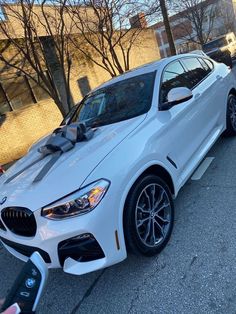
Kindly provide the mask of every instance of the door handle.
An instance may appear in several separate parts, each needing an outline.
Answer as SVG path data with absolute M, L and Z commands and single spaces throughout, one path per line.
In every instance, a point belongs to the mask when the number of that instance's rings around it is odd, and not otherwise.
M 221 81 L 223 77 L 219 75 L 218 76 L 217 74 L 216 79 Z

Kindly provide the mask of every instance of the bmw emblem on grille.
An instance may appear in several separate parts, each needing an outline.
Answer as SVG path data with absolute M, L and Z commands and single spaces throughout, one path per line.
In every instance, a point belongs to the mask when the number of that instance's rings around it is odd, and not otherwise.
M 8 197 L 4 197 L 0 202 L 0 205 L 2 205 L 6 202 L 7 198 Z

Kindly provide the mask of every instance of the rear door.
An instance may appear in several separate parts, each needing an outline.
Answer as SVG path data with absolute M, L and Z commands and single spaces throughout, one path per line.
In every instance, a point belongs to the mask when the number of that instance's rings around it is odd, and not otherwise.
M 215 71 L 213 63 L 203 58 L 196 58 L 192 57 L 182 59 L 181 61 L 187 72 L 187 78 L 191 83 L 193 87 L 192 90 L 195 100 L 198 100 L 197 105 L 198 114 L 202 115 L 201 122 L 200 121 L 201 127 L 199 138 L 200 142 L 203 142 L 205 138 L 207 138 L 219 123 L 221 113 L 222 115 L 222 111 L 224 100 L 224 94 L 220 86 L 223 79 L 219 74 Z
M 165 138 L 170 148 L 169 149 L 168 157 L 175 162 L 182 180 L 187 177 L 198 161 L 197 158 L 198 152 L 202 147 L 214 128 L 216 121 L 215 117 L 217 114 L 214 110 L 214 105 L 217 97 L 214 93 L 214 81 L 211 77 L 213 74 L 213 70 L 203 66 L 198 57 L 188 57 L 186 58 L 180 58 L 180 61 L 176 61 L 167 66 L 163 73 L 160 91 L 160 103 L 166 102 L 166 98 L 169 91 L 175 87 L 187 87 L 191 89 L 193 94 L 193 98 L 183 103 L 173 107 L 169 111 L 169 118 L 166 124 Z M 199 155 L 199 159 L 203 157 Z M 162 112 L 166 115 L 168 113 Z

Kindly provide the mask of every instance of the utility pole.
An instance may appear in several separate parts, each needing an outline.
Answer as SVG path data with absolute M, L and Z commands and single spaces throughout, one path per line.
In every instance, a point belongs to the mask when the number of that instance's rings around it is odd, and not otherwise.
M 169 45 L 170 49 L 171 55 L 176 55 L 176 50 L 172 33 L 169 20 L 168 14 L 166 6 L 165 0 L 160 0 L 160 5 L 163 18 L 163 20 L 166 32 Z

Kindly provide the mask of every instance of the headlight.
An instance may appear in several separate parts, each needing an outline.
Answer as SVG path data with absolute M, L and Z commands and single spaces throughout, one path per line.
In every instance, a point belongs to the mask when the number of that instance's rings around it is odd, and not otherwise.
M 73 216 L 84 214 L 94 209 L 100 202 L 108 189 L 110 184 L 109 181 L 104 180 L 100 180 L 93 183 L 65 198 L 52 204 L 49 206 L 42 209 L 42 216 L 46 217 L 50 219 L 60 219 L 67 218 Z

